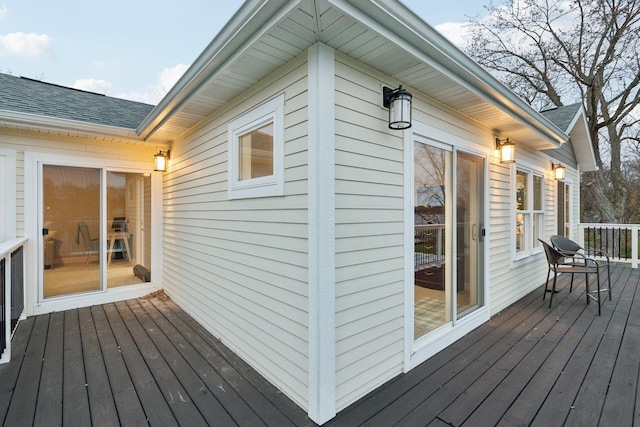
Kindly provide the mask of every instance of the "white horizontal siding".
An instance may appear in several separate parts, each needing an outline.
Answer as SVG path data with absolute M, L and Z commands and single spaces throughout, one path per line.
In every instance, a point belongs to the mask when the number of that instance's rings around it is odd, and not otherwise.
M 491 165 L 490 178 L 491 182 L 490 235 L 490 297 L 492 314 L 496 313 L 542 285 L 546 278 L 547 270 L 546 258 L 543 252 L 530 256 L 526 259 L 517 261 L 512 260 L 512 245 L 513 213 L 516 206 L 511 194 L 511 183 L 512 175 L 509 171 L 518 166 L 504 165 L 497 163 Z M 532 152 L 519 145 L 517 149 L 517 164 L 545 174 L 544 205 L 545 211 L 543 237 L 547 242 L 549 237 L 556 232 L 556 183 L 551 174 L 551 163 L 547 156 L 539 152 Z
M 402 371 L 403 354 L 403 151 L 401 133 L 387 130 L 386 111 L 380 107 L 381 80 L 374 78 L 352 59 L 336 54 L 336 289 L 336 403 L 339 410 Z
M 164 285 L 176 302 L 303 408 L 308 406 L 308 311 L 307 148 L 307 97 L 306 56 L 294 60 L 232 102 L 172 146 L 171 170 L 164 176 Z M 285 94 L 285 135 L 284 160 L 285 196 L 228 201 L 227 192 L 228 157 L 227 122 L 279 93 Z
M 152 147 L 144 147 L 134 144 L 116 143 L 104 138 L 92 138 L 68 137 L 42 132 L 32 133 L 4 128 L 0 128 L 0 148 L 16 151 L 16 175 L 13 180 L 16 187 L 16 235 L 22 238 L 25 234 L 25 201 L 24 186 L 25 180 L 24 153 L 29 152 L 58 154 L 83 157 L 92 157 L 106 159 L 121 159 L 151 163 L 157 150 Z

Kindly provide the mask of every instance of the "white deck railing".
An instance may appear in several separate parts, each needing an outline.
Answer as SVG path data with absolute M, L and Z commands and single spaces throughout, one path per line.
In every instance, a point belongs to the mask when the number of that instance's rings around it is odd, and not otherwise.
M 25 257 L 24 249 L 26 240 L 25 238 L 18 238 L 6 242 L 0 243 L 0 357 L 0 363 L 5 363 L 10 361 L 11 353 L 11 337 L 17 323 L 23 314 L 24 310 L 25 280 L 25 265 L 24 261 Z
M 445 224 L 430 224 L 428 225 L 416 225 L 414 229 L 414 241 L 416 248 L 414 255 L 414 267 L 417 271 L 429 266 L 441 264 L 444 260 L 444 241 Z
M 640 224 L 611 224 L 589 223 L 584 223 L 579 225 L 579 242 L 584 248 L 589 249 L 603 251 L 609 255 L 611 261 L 615 262 L 631 264 L 631 268 L 638 268 L 639 264 L 638 237 L 640 230 Z

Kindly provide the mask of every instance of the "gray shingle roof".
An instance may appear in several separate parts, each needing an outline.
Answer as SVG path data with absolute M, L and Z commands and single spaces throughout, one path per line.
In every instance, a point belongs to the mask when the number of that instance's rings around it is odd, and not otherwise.
M 576 114 L 583 105 L 581 102 L 577 103 L 559 107 L 541 112 L 542 116 L 543 115 L 564 132 L 568 132 L 570 130 L 568 128 L 574 118 Z
M 116 98 L 39 81 L 0 73 L 0 110 L 5 110 L 78 121 L 130 129 L 136 129 L 154 107 L 153 105 Z

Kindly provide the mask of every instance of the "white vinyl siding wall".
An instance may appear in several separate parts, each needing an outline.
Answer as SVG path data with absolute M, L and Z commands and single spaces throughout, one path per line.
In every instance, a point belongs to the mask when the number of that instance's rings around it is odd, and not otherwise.
M 514 262 L 513 255 L 513 239 L 515 200 L 512 194 L 512 181 L 516 165 L 502 165 L 497 161 L 491 164 L 490 175 L 490 232 L 490 290 L 491 314 L 496 313 L 542 285 L 546 277 L 547 269 L 546 259 L 543 251 Z M 528 151 L 521 145 L 517 147 L 516 162 L 534 171 L 544 174 L 544 218 L 542 238 L 548 241 L 549 237 L 555 233 L 556 221 L 556 197 L 555 182 L 551 174 L 551 163 L 545 155 Z
M 301 55 L 231 103 L 172 146 L 170 171 L 164 176 L 164 287 L 178 304 L 302 407 L 307 408 L 308 384 L 308 325 L 307 156 L 307 78 L 306 55 Z M 236 200 L 228 200 L 227 186 L 228 158 L 228 123 L 239 115 L 284 92 L 284 196 Z
M 381 108 L 381 81 L 373 77 L 375 73 L 351 59 L 336 53 L 336 307 L 336 389 L 337 411 L 401 372 L 403 359 L 403 155 L 402 132 L 388 130 L 387 124 L 388 110 Z
M 0 148 L 11 150 L 15 150 L 15 178 L 11 179 L 10 184 L 15 186 L 16 192 L 16 221 L 15 230 L 18 237 L 25 237 L 25 209 L 24 202 L 25 198 L 24 175 L 25 171 L 24 162 L 24 152 L 31 152 L 59 154 L 84 157 L 93 157 L 107 159 L 122 159 L 152 163 L 155 148 L 123 143 L 113 143 L 107 138 L 93 138 L 65 137 L 42 133 L 34 134 L 7 129 L 3 129 L 0 138 Z

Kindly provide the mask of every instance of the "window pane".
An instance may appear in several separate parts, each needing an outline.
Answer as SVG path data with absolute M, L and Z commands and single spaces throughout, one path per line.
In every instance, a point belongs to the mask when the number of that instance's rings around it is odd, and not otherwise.
M 528 210 L 527 201 L 527 173 L 522 171 L 517 171 L 516 176 L 516 210 Z
M 539 246 L 539 244 L 538 239 L 541 238 L 542 222 L 543 214 L 537 213 L 533 215 L 533 246 L 534 248 Z
M 240 137 L 240 150 L 239 181 L 273 175 L 273 122 Z
M 522 252 L 526 250 L 525 241 L 525 233 L 526 229 L 525 222 L 525 214 L 516 214 L 516 252 Z
M 533 190 L 534 194 L 533 195 L 534 199 L 533 204 L 534 202 L 533 210 L 542 210 L 542 204 L 543 184 L 543 180 L 541 176 L 533 175 L 533 186 L 534 186 Z

